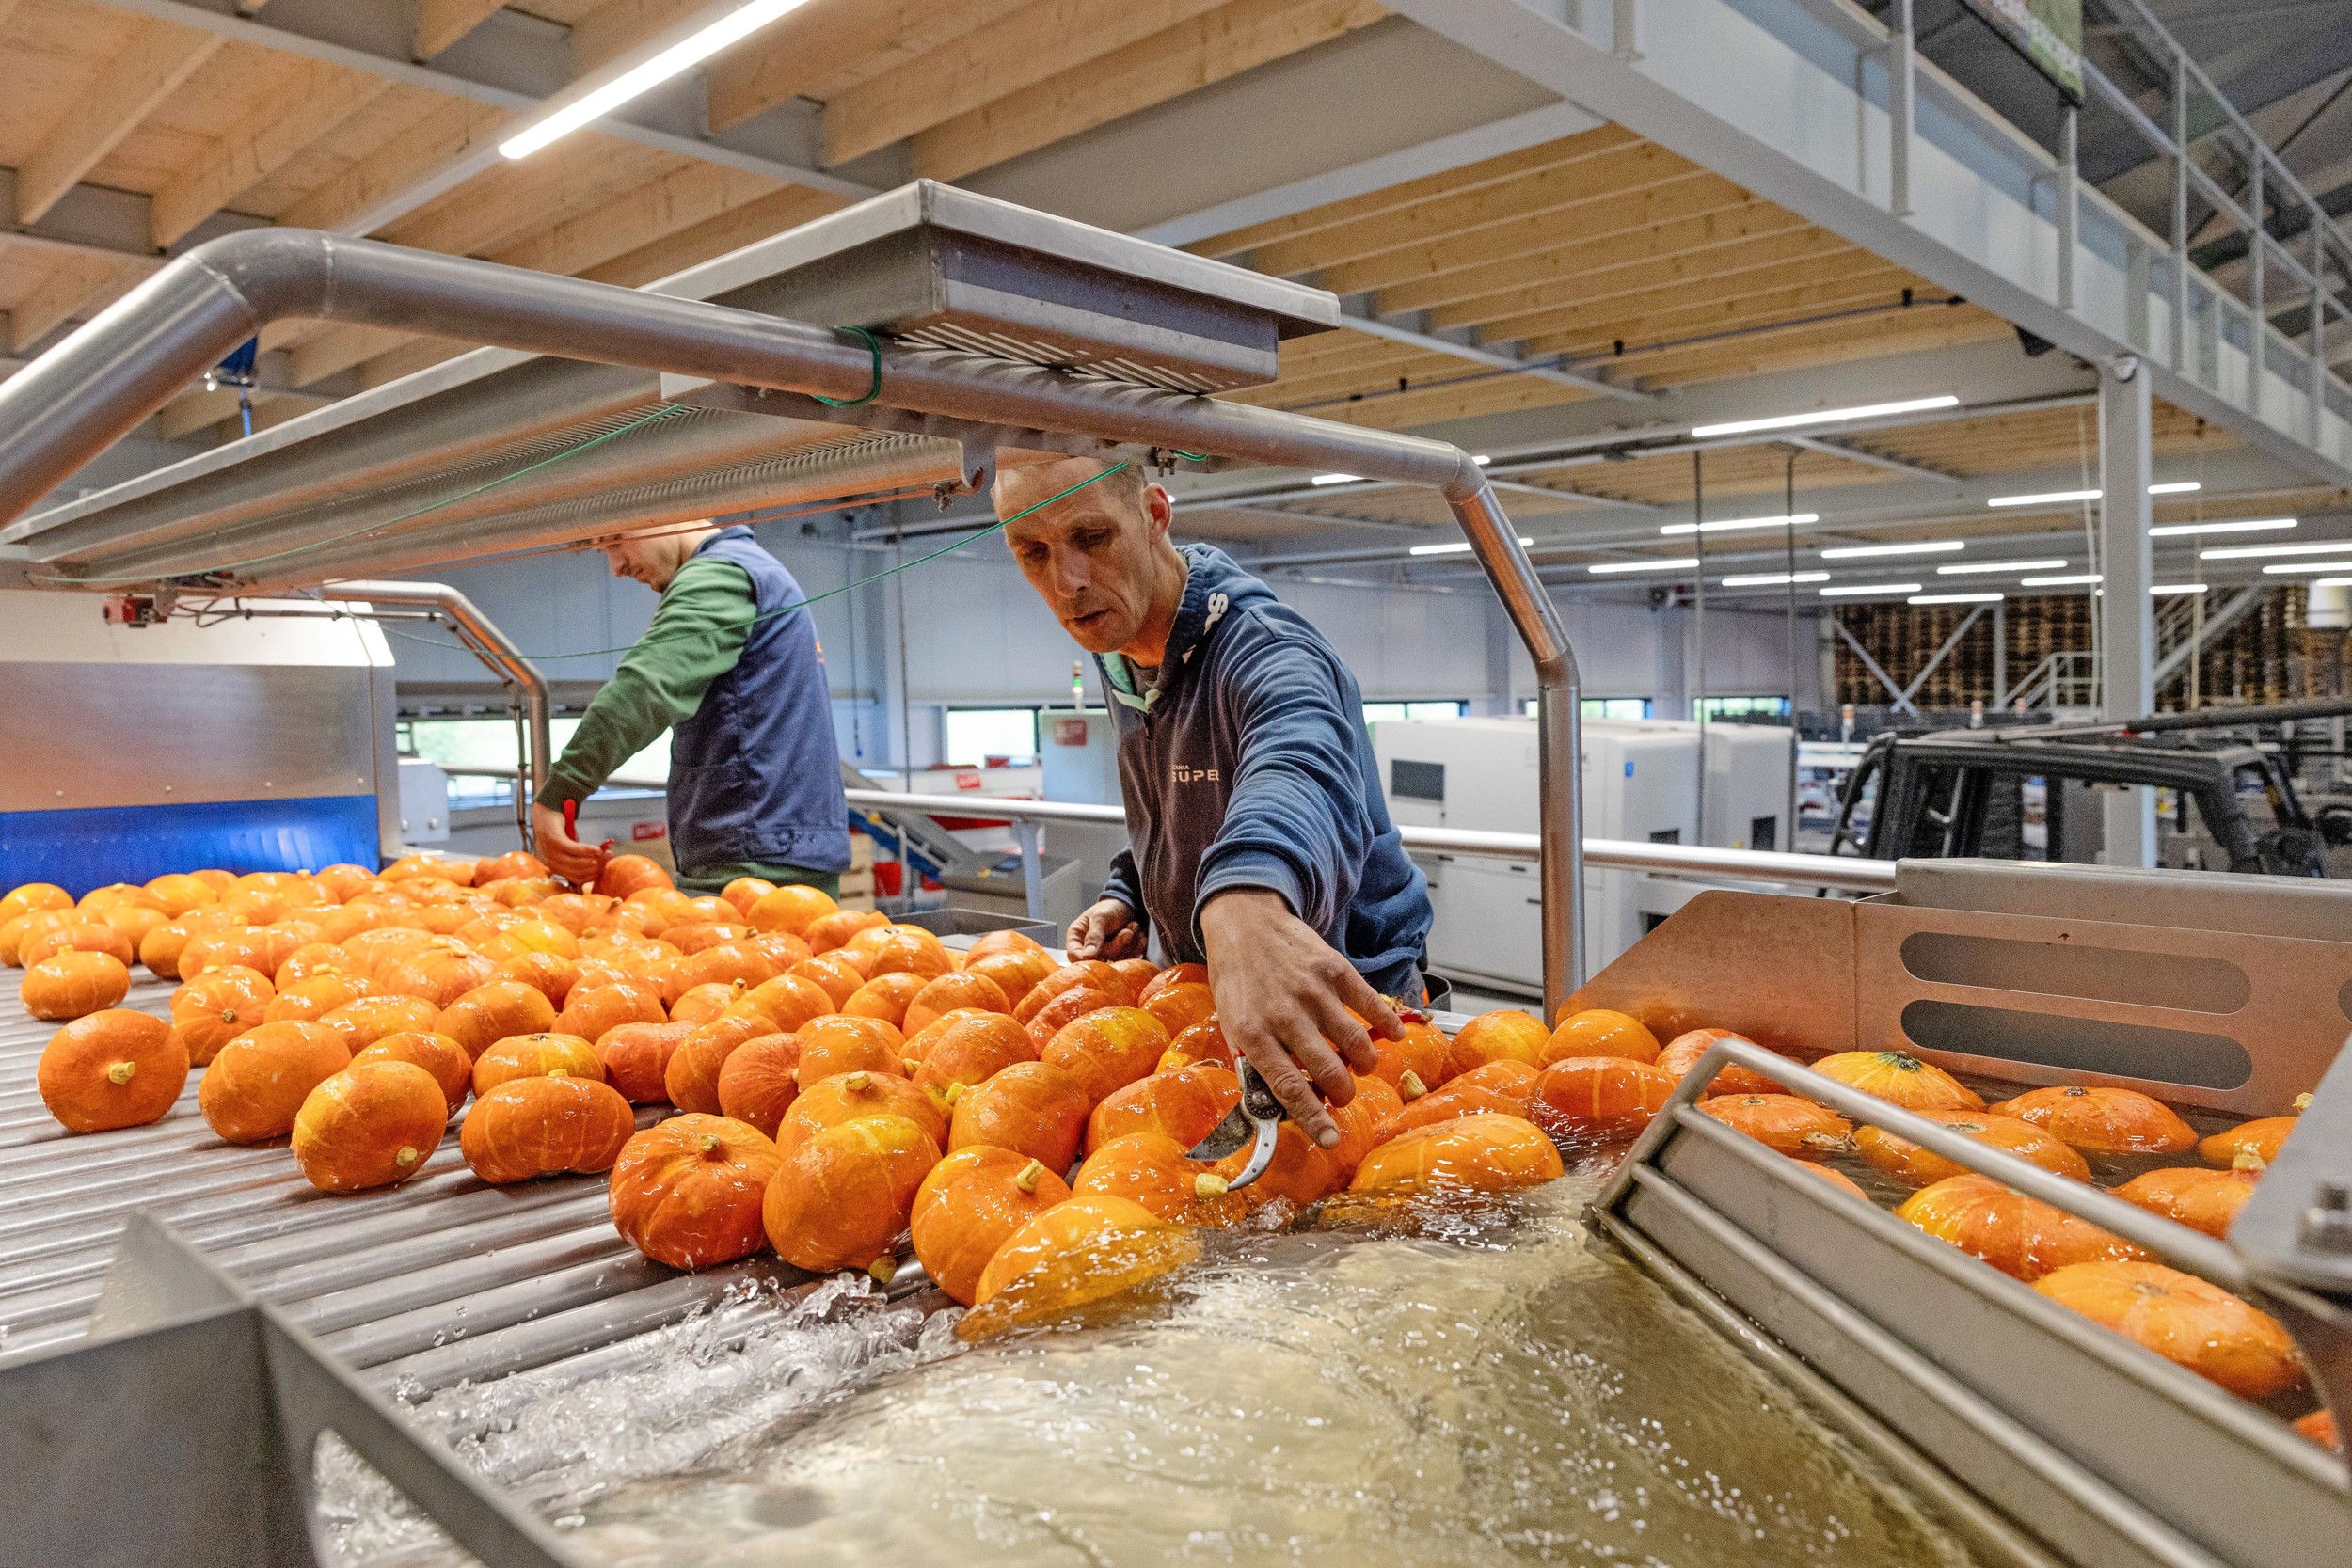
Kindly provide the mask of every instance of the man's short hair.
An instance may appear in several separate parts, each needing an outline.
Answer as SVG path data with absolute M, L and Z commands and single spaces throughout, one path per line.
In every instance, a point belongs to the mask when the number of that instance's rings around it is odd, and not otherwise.
M 1017 458 L 1009 452 L 1000 456 L 998 471 L 992 487 L 992 498 L 1001 515 L 1001 490 L 1007 475 L 1051 464 L 1083 464 L 1091 475 L 1102 475 L 1117 467 L 1117 471 L 1088 487 L 1117 493 L 1141 510 L 1145 505 L 1145 489 L 1153 482 L 1150 470 L 1141 463 L 1130 460 L 1121 467 L 1112 462 L 1072 458 L 1060 453 L 1034 453 L 1024 451 Z

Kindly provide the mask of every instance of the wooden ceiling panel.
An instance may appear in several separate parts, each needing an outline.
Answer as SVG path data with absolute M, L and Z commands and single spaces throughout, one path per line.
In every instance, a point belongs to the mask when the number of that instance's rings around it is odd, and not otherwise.
M 306 62 L 297 57 L 239 42 L 224 42 L 89 170 L 85 179 L 92 184 L 152 195 L 198 160 L 214 142 L 266 110 L 305 75 Z
M 107 62 L 130 46 L 142 25 L 137 17 L 77 0 L 26 0 L 8 17 L 0 47 L 0 165 L 20 169 L 36 151 L 48 133 L 98 81 Z
M 345 173 L 353 165 L 376 153 L 393 138 L 410 131 L 429 116 L 447 113 L 458 104 L 456 99 L 402 84 L 370 101 L 237 198 L 238 209 L 281 221 L 287 211 Z

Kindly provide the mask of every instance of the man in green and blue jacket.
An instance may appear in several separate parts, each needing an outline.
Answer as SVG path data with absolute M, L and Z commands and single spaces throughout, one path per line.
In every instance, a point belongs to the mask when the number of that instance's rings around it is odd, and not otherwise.
M 834 894 L 849 861 L 846 807 L 821 652 L 797 580 L 742 528 L 704 525 L 615 539 L 602 546 L 614 576 L 642 582 L 661 595 L 651 625 L 591 703 L 539 791 L 533 813 L 538 854 L 556 873 L 578 882 L 595 876 L 602 856 L 565 831 L 564 803 L 587 800 L 627 759 L 673 730 L 666 815 L 678 887 L 691 894 L 715 893 L 738 877 L 812 885 Z

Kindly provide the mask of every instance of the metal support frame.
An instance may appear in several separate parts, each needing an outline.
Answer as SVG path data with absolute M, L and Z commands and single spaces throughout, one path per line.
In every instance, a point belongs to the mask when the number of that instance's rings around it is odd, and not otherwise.
M 1889 125 L 1889 212 L 1899 218 L 1912 214 L 1912 145 L 1915 128 L 1916 58 L 1914 0 L 1895 0 L 1890 11 L 1887 102 Z
M 1833 614 L 1830 621 L 1836 632 L 1870 673 L 1894 698 L 1894 707 L 1899 712 L 1908 709 L 1917 716 L 1918 711 L 1904 691 L 1859 641 L 1846 626 Z
M 2265 585 L 2258 583 L 2238 588 L 2217 608 L 2204 613 L 2202 625 L 2193 636 L 2185 637 L 2157 658 L 2152 673 L 2152 691 L 2161 691 L 2186 671 L 2199 648 L 2237 624 L 2261 604 L 2267 591 Z
M 2154 632 L 2148 487 L 2151 472 L 2152 398 L 2145 366 L 2128 361 L 2100 367 L 2099 479 L 2104 497 L 2099 508 L 2098 539 L 2104 594 L 2095 600 L 2101 717 L 2110 721 L 2136 720 L 2153 706 Z M 2153 791 L 2119 790 L 2103 793 L 2106 856 L 2108 864 L 2153 866 L 2155 835 Z
M 2058 231 L 2057 304 L 2070 313 L 2077 308 L 2077 271 L 2080 244 L 2079 106 L 2070 103 L 2062 109 L 2060 125 L 2059 177 L 2057 192 L 2057 228 Z
M 2169 234 L 2172 274 L 2169 299 L 2171 316 L 2170 355 L 2172 366 L 2185 374 L 2194 374 L 2186 340 L 2189 266 L 2187 202 L 2191 164 L 2188 130 L 2188 81 L 2185 55 L 2175 57 L 2172 78 L 2172 171 Z
M 1986 610 L 1986 605 L 1979 604 L 1973 607 L 1931 656 L 1901 693 L 1900 705 L 1917 714 L 1915 696 L 1935 670 L 1954 651 L 1969 630 Z
M 1026 912 L 1033 921 L 1046 918 L 1045 895 L 1039 841 L 1040 828 L 1034 820 L 1023 819 L 1013 823 L 1019 847 Z

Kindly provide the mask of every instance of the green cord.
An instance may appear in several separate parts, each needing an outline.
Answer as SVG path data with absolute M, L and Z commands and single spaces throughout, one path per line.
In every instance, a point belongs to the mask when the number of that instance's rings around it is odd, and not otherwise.
M 809 595 L 779 609 L 755 616 L 745 625 L 753 626 L 793 613 L 805 607 L 880 581 L 961 549 L 1123 469 L 1130 466 L 1123 460 L 1013 515 L 942 547 L 879 572 L 815 595 Z M 518 657 L 540 662 L 628 653 L 644 644 L 639 643 L 555 654 L 523 654 Z M 457 644 L 406 633 L 386 626 L 382 628 L 388 636 L 437 647 L 458 648 Z
M 852 333 L 864 340 L 871 356 L 871 380 L 867 391 L 860 397 L 849 400 L 837 400 L 818 394 L 811 394 L 817 402 L 834 407 L 855 407 L 873 402 L 881 394 L 882 383 L 882 348 L 876 334 L 862 326 L 842 325 L 837 330 Z

